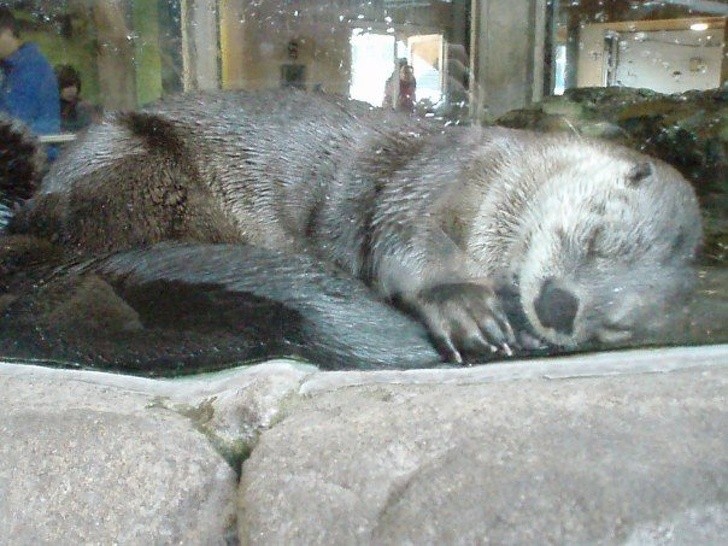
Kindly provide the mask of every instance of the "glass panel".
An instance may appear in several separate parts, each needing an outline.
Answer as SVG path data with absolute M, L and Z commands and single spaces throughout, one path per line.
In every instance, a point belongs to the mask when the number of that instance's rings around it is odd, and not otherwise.
M 397 363 L 336 345 L 357 327 L 320 313 L 308 291 L 328 282 L 325 302 L 363 301 L 354 324 L 380 329 L 358 346 L 420 350 L 437 360 L 413 359 L 403 366 L 431 365 L 455 358 L 448 335 L 471 361 L 650 345 L 661 346 L 727 342 L 728 142 L 726 25 L 728 6 L 721 1 L 484 0 L 29 0 L 10 3 L 20 36 L 0 34 L 3 98 L 11 94 L 15 54 L 21 45 L 32 42 L 56 72 L 63 125 L 41 129 L 0 100 L 0 107 L 43 141 L 30 143 L 7 118 L 1 118 L 0 223 L 4 251 L 0 284 L 0 357 L 28 357 L 114 367 L 128 361 L 165 363 L 149 373 L 177 373 L 279 355 L 313 359 L 317 353 L 362 367 Z M 696 194 L 702 219 L 679 225 L 691 207 L 689 196 L 663 220 L 675 196 L 644 195 L 639 208 L 618 208 L 630 198 L 579 193 L 608 179 L 617 184 L 678 177 L 661 162 L 676 169 Z M 151 261 L 173 260 L 177 271 L 128 286 L 119 272 L 135 250 Z M 702 229 L 702 242 L 697 254 L 698 297 L 681 306 L 667 305 L 689 293 L 680 265 L 691 251 L 683 248 Z M 676 316 L 683 322 L 661 337 L 637 341 L 632 331 Z M 231 289 L 236 270 L 262 275 L 255 288 Z M 183 259 L 155 243 L 208 245 Z M 200 256 L 208 251 L 220 267 L 210 270 Z M 217 243 L 235 244 L 227 260 Z M 535 260 L 536 274 L 525 266 L 526 256 Z M 594 197 L 591 217 L 581 210 Z M 572 343 L 580 327 L 590 332 Z M 506 335 L 510 325 L 522 339 Z M 242 326 L 230 317 L 248 317 Z M 190 282 L 197 275 L 211 282 Z

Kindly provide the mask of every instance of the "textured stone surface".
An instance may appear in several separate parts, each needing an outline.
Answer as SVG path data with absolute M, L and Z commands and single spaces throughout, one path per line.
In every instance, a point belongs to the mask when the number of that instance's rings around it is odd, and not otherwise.
M 383 380 L 379 374 L 360 374 L 354 382 L 345 376 L 322 382 L 330 376 L 314 376 L 302 386 L 309 394 L 279 425 L 265 433 L 245 465 L 240 490 L 239 522 L 241 543 L 410 544 L 708 544 L 727 533 L 726 514 L 728 503 L 728 371 L 726 350 L 717 350 L 704 368 L 695 362 L 680 370 L 679 361 L 689 362 L 689 351 L 683 351 L 660 372 L 661 353 L 652 353 L 652 374 L 646 352 L 613 355 L 617 365 L 610 374 L 609 355 L 595 355 L 603 361 L 580 377 L 574 370 L 579 358 L 569 360 L 564 374 L 560 363 L 535 363 L 538 372 L 515 379 L 514 364 L 501 376 L 497 365 L 476 370 L 482 382 L 468 384 L 464 373 L 451 385 L 452 372 L 406 373 Z M 633 354 L 642 373 L 628 373 L 629 356 Z M 488 368 L 494 370 L 488 379 L 483 375 Z M 579 357 L 588 365 L 591 357 Z
M 204 439 L 179 420 L 157 415 L 137 416 L 84 409 L 66 409 L 57 411 L 25 410 L 6 417 L 0 431 L 2 436 L 0 482 L 0 494 L 11 510 L 1 510 L 0 533 L 8 542 L 18 544 L 107 542 L 132 543 L 177 543 L 181 542 L 219 544 L 234 522 L 229 506 L 235 483 L 234 473 Z
M 66 371 L 0 364 L 0 544 L 223 544 L 236 541 L 235 500 L 237 484 L 236 469 L 232 465 L 250 449 L 259 429 L 270 426 L 282 398 L 298 387 L 301 378 L 310 372 L 289 365 L 272 364 L 191 380 L 163 381 L 92 372 Z
M 277 362 L 194 378 L 154 380 L 118 375 L 0 364 L 0 544 L 487 544 L 720 544 L 728 529 L 728 345 L 662 350 L 641 350 L 511 362 L 463 369 L 327 373 L 308 366 Z M 240 483 L 236 470 L 247 455 Z

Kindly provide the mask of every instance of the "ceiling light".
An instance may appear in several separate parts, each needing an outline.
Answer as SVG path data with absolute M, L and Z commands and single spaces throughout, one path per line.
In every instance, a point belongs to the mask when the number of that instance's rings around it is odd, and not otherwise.
M 690 30 L 697 31 L 703 31 L 707 30 L 709 25 L 706 23 L 695 23 L 690 26 Z

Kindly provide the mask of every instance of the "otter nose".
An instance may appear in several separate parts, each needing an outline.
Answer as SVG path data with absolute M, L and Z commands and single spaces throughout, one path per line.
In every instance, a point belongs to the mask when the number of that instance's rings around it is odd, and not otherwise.
M 559 332 L 568 335 L 572 334 L 574 325 L 574 321 L 578 310 L 579 302 L 578 298 L 572 293 L 557 286 L 553 278 L 550 278 L 545 280 L 541 288 L 539 295 L 534 302 L 535 310 L 539 320 L 546 328 L 553 328 Z

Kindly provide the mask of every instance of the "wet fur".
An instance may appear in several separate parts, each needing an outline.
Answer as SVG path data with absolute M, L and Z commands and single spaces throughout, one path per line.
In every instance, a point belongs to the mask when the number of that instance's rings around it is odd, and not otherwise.
M 54 167 L 37 196 L 15 217 L 13 230 L 53 241 L 84 266 L 65 275 L 97 275 L 136 310 L 155 293 L 135 287 L 169 285 L 169 294 L 185 294 L 183 301 L 206 301 L 223 316 L 239 316 L 243 327 L 237 336 L 263 348 L 259 356 L 292 353 L 331 367 L 434 366 L 440 359 L 417 324 L 385 303 L 390 301 L 420 321 L 446 359 L 471 354 L 477 361 L 489 356 L 491 348 L 518 345 L 522 333 L 567 348 L 593 341 L 625 343 L 644 339 L 664 325 L 658 324 L 690 290 L 693 277 L 692 262 L 701 234 L 695 193 L 677 172 L 666 165 L 619 147 L 563 135 L 548 136 L 497 128 L 449 128 L 392 115 L 353 101 L 303 93 L 278 92 L 261 94 L 229 93 L 176 97 L 145 112 L 116 114 L 94 129 Z M 255 333 L 261 314 L 250 311 L 255 305 L 279 317 L 289 330 Z M 567 307 L 575 300 L 578 311 L 565 318 L 555 306 Z M 147 330 L 155 324 L 154 312 L 141 321 Z M 225 299 L 214 294 L 229 294 L 231 310 L 225 311 Z M 512 332 L 517 313 L 524 321 Z

